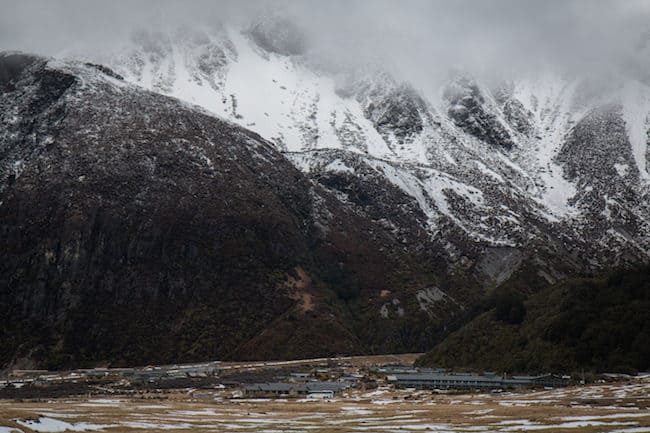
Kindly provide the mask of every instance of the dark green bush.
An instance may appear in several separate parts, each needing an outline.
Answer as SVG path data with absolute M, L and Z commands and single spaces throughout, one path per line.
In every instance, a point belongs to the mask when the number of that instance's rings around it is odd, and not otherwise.
M 501 321 L 512 324 L 518 324 L 522 323 L 526 315 L 526 308 L 524 304 L 524 296 L 520 293 L 513 290 L 502 290 L 495 294 L 494 302 L 496 318 Z

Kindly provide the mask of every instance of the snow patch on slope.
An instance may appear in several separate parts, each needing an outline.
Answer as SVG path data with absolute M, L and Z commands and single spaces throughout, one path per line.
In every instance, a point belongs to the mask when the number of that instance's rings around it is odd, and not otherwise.
M 637 81 L 627 83 L 623 91 L 623 118 L 625 122 L 628 136 L 641 179 L 647 182 L 650 181 L 650 176 L 647 165 L 647 154 L 649 141 L 650 127 L 650 93 L 647 86 Z
M 541 189 L 535 198 L 541 204 L 546 206 L 552 213 L 555 220 L 576 215 L 577 211 L 568 202 L 577 192 L 576 186 L 565 178 L 562 169 L 555 161 L 557 155 L 571 126 L 583 113 L 572 111 L 572 104 L 577 84 L 576 82 L 569 82 L 556 75 L 548 73 L 529 81 L 521 80 L 515 87 L 514 95 L 534 116 L 536 127 L 535 136 L 529 145 L 530 151 L 528 157 L 532 156 L 534 160 L 530 162 L 541 183 Z

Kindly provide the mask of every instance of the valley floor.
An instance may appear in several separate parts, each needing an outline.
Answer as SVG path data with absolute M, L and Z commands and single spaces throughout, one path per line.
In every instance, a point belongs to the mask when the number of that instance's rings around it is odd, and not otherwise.
M 445 432 L 510 432 L 525 431 L 586 433 L 591 432 L 650 433 L 650 376 L 641 376 L 627 381 L 556 389 L 495 393 L 433 393 L 429 391 L 394 390 L 381 387 L 372 391 L 352 390 L 330 400 L 290 399 L 255 399 L 229 398 L 225 390 L 210 390 L 164 393 L 152 391 L 128 395 L 114 395 L 107 398 L 71 398 L 22 401 L 0 400 L 0 433 L 24 432 L 96 431 L 117 432 L 170 432 L 193 431 L 274 433 L 289 432 L 339 433 L 348 432 L 389 432 L 394 433 L 424 431 Z

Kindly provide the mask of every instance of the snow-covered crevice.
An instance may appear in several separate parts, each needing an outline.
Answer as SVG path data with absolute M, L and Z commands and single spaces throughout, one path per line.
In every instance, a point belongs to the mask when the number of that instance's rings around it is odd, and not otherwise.
M 646 182 L 650 182 L 650 176 L 647 164 L 647 158 L 648 148 L 650 141 L 650 89 L 646 85 L 635 81 L 627 83 L 622 92 L 623 118 L 626 124 L 628 136 L 636 163 L 640 178 Z
M 535 122 L 535 135 L 529 142 L 526 154 L 520 158 L 533 178 L 537 179 L 539 190 L 533 197 L 536 201 L 547 208 L 552 221 L 557 221 L 564 218 L 577 217 L 578 211 L 569 204 L 577 191 L 575 185 L 565 177 L 563 168 L 555 161 L 570 126 L 584 114 L 571 111 L 577 83 L 566 80 L 552 73 L 545 73 L 533 80 L 523 80 L 515 86 L 515 95 L 534 116 Z

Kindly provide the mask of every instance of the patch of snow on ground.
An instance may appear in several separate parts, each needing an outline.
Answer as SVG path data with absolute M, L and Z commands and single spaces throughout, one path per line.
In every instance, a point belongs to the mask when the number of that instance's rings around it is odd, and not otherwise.
M 650 433 L 650 427 L 645 426 L 647 427 L 634 427 L 630 428 L 622 429 L 611 430 L 612 433 Z
M 131 428 L 138 429 L 146 429 L 151 430 L 156 429 L 165 430 L 188 429 L 192 428 L 192 425 L 186 423 L 176 424 L 164 424 L 148 422 L 122 422 L 121 425 Z
M 373 411 L 365 409 L 361 409 L 354 407 L 343 407 L 342 410 L 343 411 L 343 415 L 370 415 L 376 413 Z
M 53 432 L 76 431 L 102 431 L 104 428 L 113 427 L 113 425 L 99 424 L 88 423 L 82 422 L 74 424 L 48 417 L 41 417 L 36 420 L 16 420 L 16 423 L 35 431 L 40 432 Z

